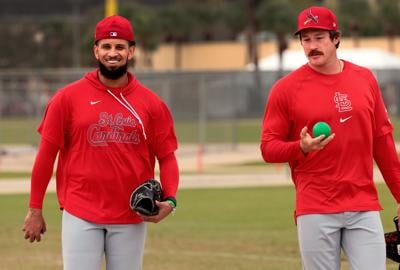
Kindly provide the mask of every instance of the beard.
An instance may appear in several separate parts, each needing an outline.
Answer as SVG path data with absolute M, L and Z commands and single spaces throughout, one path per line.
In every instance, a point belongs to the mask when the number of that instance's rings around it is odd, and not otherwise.
M 108 79 L 115 80 L 119 79 L 120 78 L 127 73 L 128 67 L 128 62 L 124 63 L 126 64 L 112 69 L 109 69 L 103 64 L 99 61 L 98 62 L 99 70 L 102 75 Z

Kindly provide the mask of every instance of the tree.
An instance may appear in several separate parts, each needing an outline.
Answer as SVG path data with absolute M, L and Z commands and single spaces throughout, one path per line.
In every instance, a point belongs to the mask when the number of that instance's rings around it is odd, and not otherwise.
M 294 29 L 296 29 L 297 21 L 297 15 L 298 11 L 289 0 L 269 0 L 271 1 L 266 1 L 260 6 L 258 11 L 258 15 L 262 29 L 268 30 L 274 33 L 276 37 L 277 46 L 279 57 L 279 61 L 278 76 L 282 76 L 282 59 L 284 51 L 287 49 L 287 33 L 294 33 Z
M 225 1 L 221 11 L 221 19 L 223 22 L 226 29 L 228 29 L 229 35 L 228 39 L 235 40 L 239 34 L 245 30 L 248 18 L 247 13 L 243 12 L 244 8 L 242 0 L 233 0 L 231 1 Z
M 378 21 L 373 13 L 369 4 L 367 0 L 354 0 L 350 1 L 346 0 L 338 0 L 338 7 L 337 14 L 339 22 L 339 26 L 341 30 L 343 35 L 348 35 L 352 37 L 354 43 L 354 47 L 359 47 L 359 35 L 368 35 L 371 33 L 375 32 L 374 28 L 379 27 Z
M 220 19 L 222 15 L 222 9 L 220 4 L 207 2 L 203 2 L 200 4 L 191 4 L 187 11 L 193 16 L 193 26 L 190 38 L 194 41 L 209 41 L 217 39 L 223 38 L 223 34 L 221 35 L 222 30 L 218 27 L 220 23 Z
M 151 59 L 151 53 L 155 51 L 161 42 L 162 40 L 162 22 L 159 18 L 159 10 L 157 9 L 142 5 L 128 3 L 120 7 L 120 15 L 127 17 L 131 22 L 134 29 L 136 42 L 137 42 L 136 46 L 140 47 L 142 49 L 144 66 L 151 69 L 153 65 Z
M 384 31 L 387 37 L 390 51 L 394 52 L 395 44 L 395 37 L 399 32 L 398 27 L 400 24 L 400 0 L 381 0 L 379 7 L 379 18 L 383 26 Z
M 162 29 L 164 36 L 164 41 L 166 42 L 175 43 L 175 69 L 182 69 L 182 61 L 181 57 L 182 51 L 182 44 L 190 39 L 190 34 L 195 22 L 193 16 L 191 16 L 190 12 L 184 4 L 175 4 L 168 6 L 162 10 L 160 16 L 163 20 Z

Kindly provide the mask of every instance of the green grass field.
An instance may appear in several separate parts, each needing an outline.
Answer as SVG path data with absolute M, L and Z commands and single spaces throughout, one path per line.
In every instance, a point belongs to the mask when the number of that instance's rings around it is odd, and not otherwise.
M 158 224 L 149 224 L 149 228 L 144 263 L 145 270 L 247 270 L 290 270 L 301 269 L 295 226 L 293 220 L 294 190 L 290 185 L 283 187 L 234 188 L 224 189 L 184 189 L 179 192 L 179 207 L 175 215 Z M 49 270 L 62 269 L 60 251 L 60 211 L 58 211 L 54 193 L 46 196 L 44 214 L 49 228 L 42 243 L 30 244 L 23 239 L 21 228 L 26 211 L 27 195 L 0 195 L 0 240 L 0 270 Z M 393 230 L 392 218 L 395 214 L 395 204 L 385 185 L 378 185 L 381 202 L 385 209 L 382 215 L 386 231 Z M 398 269 L 395 264 L 388 261 L 388 270 Z M 342 270 L 350 269 L 344 257 Z
M 244 120 L 239 120 L 235 122 L 229 121 L 212 121 L 208 122 L 206 132 L 206 142 L 219 143 L 230 143 L 235 142 L 240 143 L 259 142 L 261 119 L 248 119 Z M 36 131 L 40 119 L 0 119 L 0 144 L 31 144 L 36 145 L 39 140 L 39 136 Z M 199 143 L 199 126 L 197 122 L 176 122 L 175 125 L 177 135 L 180 143 Z M 395 128 L 394 135 L 396 141 L 400 141 L 400 119 L 392 117 L 392 123 Z
M 245 142 L 258 142 L 260 135 L 260 128 L 261 120 L 255 119 L 250 120 L 241 120 L 235 123 L 228 121 L 217 121 L 209 122 L 207 126 L 206 137 L 207 142 Z M 39 140 L 39 134 L 36 132 L 40 119 L 0 119 L 0 144 L 25 144 L 36 145 Z M 197 122 L 177 122 L 175 125 L 177 135 L 181 143 L 197 143 L 199 140 L 199 127 Z
M 149 228 L 144 263 L 144 270 L 215 270 L 292 270 L 301 269 L 296 232 L 293 217 L 294 195 L 293 187 L 284 187 L 235 188 L 217 189 L 182 189 L 179 194 L 179 207 L 176 214 L 159 224 L 149 224 Z M 60 215 L 54 194 L 49 194 L 46 198 L 44 211 L 49 230 L 41 243 L 30 244 L 23 239 L 21 228 L 26 211 L 28 195 L 0 195 L 0 270 L 47 270 L 62 269 L 60 250 Z M 226 122 L 211 122 L 207 127 L 207 142 L 259 142 L 261 118 L 251 120 L 242 120 L 236 123 Z M 36 132 L 39 119 L 1 119 L 0 124 L 0 144 L 37 144 L 39 137 Z M 386 231 L 395 230 L 391 219 L 395 214 L 395 204 L 385 185 L 378 185 L 381 201 L 385 209 L 381 213 Z M 176 122 L 177 134 L 181 143 L 195 143 L 199 141 L 198 123 Z M 265 168 L 265 163 L 255 162 L 223 169 L 233 172 L 251 167 L 252 172 L 257 167 Z M 28 176 L 31 172 L 0 172 L 0 178 L 15 178 Z M 392 119 L 395 130 L 395 139 L 400 142 L 399 119 Z M 350 270 L 344 256 L 341 270 Z M 395 264 L 388 261 L 388 270 L 398 269 Z

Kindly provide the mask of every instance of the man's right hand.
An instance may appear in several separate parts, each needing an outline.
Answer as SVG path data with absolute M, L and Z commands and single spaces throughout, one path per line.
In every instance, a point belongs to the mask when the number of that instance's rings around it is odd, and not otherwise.
M 25 234 L 24 233 L 24 238 L 29 240 L 31 243 L 35 241 L 40 242 L 41 240 L 41 234 L 44 234 L 46 231 L 46 224 L 43 217 L 42 213 L 42 209 L 32 208 L 30 208 L 25 218 L 24 224 L 23 225 L 22 230 Z
M 329 136 L 330 137 L 325 138 L 325 135 L 321 135 L 317 137 L 313 138 L 307 131 L 308 131 L 307 127 L 305 127 L 301 130 L 300 135 L 300 147 L 305 154 L 309 153 L 310 152 L 323 149 L 335 136 L 335 134 L 334 133 Z

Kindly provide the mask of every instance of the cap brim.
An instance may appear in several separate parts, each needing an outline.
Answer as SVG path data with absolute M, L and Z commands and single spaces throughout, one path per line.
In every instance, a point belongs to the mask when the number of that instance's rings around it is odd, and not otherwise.
M 319 26 L 321 27 L 317 26 L 318 27 L 313 26 L 311 27 L 304 27 L 300 29 L 297 30 L 294 34 L 294 35 L 298 35 L 301 31 L 311 29 L 320 30 L 333 31 L 337 31 L 337 30 L 327 27 Z

